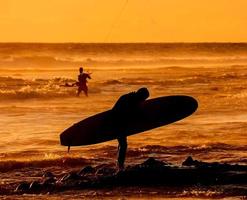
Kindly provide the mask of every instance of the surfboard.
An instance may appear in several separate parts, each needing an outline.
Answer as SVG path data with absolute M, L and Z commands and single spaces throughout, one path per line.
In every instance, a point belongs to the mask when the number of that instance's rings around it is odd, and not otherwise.
M 139 133 L 166 125 L 177 121 L 189 116 L 197 110 L 198 104 L 194 98 L 190 96 L 176 95 L 178 96 L 166 96 L 150 99 L 145 101 L 139 105 L 133 113 L 130 113 L 126 116 L 118 115 L 111 110 L 105 111 L 87 118 L 75 124 L 63 131 L 60 135 L 60 141 L 61 145 L 68 146 L 78 146 L 95 144 L 112 140 L 116 139 L 120 136 L 123 135 L 127 136 Z

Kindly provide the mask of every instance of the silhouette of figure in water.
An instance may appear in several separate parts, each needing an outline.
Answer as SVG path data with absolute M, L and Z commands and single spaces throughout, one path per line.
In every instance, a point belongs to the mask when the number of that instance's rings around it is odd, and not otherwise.
M 118 131 L 120 132 L 118 138 L 117 137 L 118 143 L 118 155 L 117 162 L 118 168 L 120 171 L 124 169 L 124 164 L 126 155 L 127 147 L 127 135 L 126 131 L 124 127 L 124 123 L 132 114 L 132 117 L 137 110 L 139 104 L 144 101 L 149 97 L 149 92 L 147 88 L 141 88 L 136 92 L 132 92 L 121 96 L 117 101 L 112 109 L 114 113 L 114 117 L 115 125 Z
M 78 82 L 76 84 L 78 87 L 77 95 L 78 97 L 83 90 L 85 94 L 87 97 L 88 95 L 88 90 L 87 83 L 87 79 L 91 79 L 90 75 L 87 73 L 83 73 L 83 69 L 81 66 L 79 69 L 80 74 L 78 76 Z

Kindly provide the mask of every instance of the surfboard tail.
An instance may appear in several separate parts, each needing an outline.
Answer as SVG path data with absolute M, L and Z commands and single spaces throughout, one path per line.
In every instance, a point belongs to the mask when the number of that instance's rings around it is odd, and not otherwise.
M 61 135 L 60 133 L 60 144 L 64 146 L 68 146 L 68 150 L 69 152 L 70 143 L 69 145 L 68 138 L 67 140 L 65 133 L 64 135 L 64 131 Z

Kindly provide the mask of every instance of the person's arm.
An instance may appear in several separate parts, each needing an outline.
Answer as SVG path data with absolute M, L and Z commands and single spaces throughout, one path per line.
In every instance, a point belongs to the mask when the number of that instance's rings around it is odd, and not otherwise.
M 91 78 L 90 74 L 87 74 L 89 79 L 91 79 Z

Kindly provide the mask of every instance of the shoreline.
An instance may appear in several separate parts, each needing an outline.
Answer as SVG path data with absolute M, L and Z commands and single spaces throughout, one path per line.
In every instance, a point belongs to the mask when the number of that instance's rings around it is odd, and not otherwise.
M 233 165 L 215 162 L 211 163 L 195 160 L 189 156 L 180 166 L 178 166 L 151 158 L 146 159 L 143 163 L 129 166 L 123 171 L 117 172 L 113 165 L 105 164 L 94 166 L 88 165 L 78 170 L 71 168 L 65 173 L 62 171 L 54 173 L 52 170 L 48 170 L 43 173 L 37 173 L 32 181 L 25 180 L 7 185 L 1 185 L 0 190 L 0 196 L 11 196 L 16 195 L 21 197 L 23 194 L 36 195 L 62 195 L 67 194 L 72 196 L 76 193 L 81 195 L 90 196 L 115 196 L 120 193 L 131 196 L 135 195 L 173 197 L 206 197 L 215 198 L 236 197 L 238 196 L 247 197 L 247 165 Z

